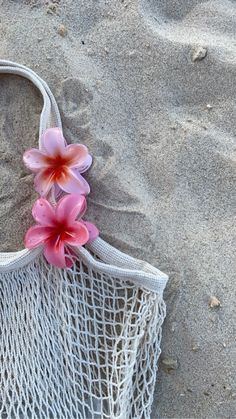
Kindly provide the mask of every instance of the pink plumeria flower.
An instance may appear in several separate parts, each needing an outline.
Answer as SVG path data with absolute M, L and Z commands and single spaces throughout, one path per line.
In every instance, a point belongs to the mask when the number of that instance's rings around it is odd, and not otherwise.
M 86 222 L 81 219 L 85 212 L 87 207 L 86 200 L 83 195 L 73 194 L 63 196 L 54 208 L 45 198 L 39 198 L 35 203 L 32 210 L 32 214 L 37 224 L 29 228 L 25 236 L 25 248 L 32 249 L 37 247 L 43 244 L 43 252 L 45 257 L 48 262 L 60 268 L 71 267 L 73 263 L 70 257 L 66 256 L 65 251 L 71 255 L 71 246 L 81 246 L 94 239 L 99 235 L 97 228 L 91 223 Z
M 56 191 L 60 189 L 68 193 L 87 194 L 90 192 L 90 188 L 86 180 L 80 175 L 83 173 L 91 166 L 92 158 L 89 154 L 86 146 L 81 144 L 75 144 L 67 145 L 60 128 L 48 128 L 42 135 L 42 151 L 34 148 L 26 151 L 23 156 L 23 160 L 27 168 L 36 174 L 34 183 L 36 191 L 42 196 L 46 197 L 53 186 Z

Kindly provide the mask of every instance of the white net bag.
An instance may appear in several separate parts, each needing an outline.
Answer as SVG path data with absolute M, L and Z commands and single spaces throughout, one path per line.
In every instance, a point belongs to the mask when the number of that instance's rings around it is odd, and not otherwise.
M 151 407 L 157 371 L 157 363 L 160 353 L 161 329 L 165 314 L 165 304 L 163 300 L 163 292 L 168 278 L 165 274 L 147 263 L 127 256 L 105 242 L 100 237 L 90 244 L 76 249 L 76 261 L 72 268 L 60 269 L 47 263 L 40 248 L 0 254 L 0 419 L 29 418 L 52 419 L 150 418 Z M 0 72 L 14 73 L 29 78 L 41 91 L 44 97 L 44 106 L 41 116 L 40 133 L 48 126 L 55 124 L 60 127 L 60 117 L 55 100 L 47 85 L 31 70 L 17 64 L 1 60 L 0 65 Z

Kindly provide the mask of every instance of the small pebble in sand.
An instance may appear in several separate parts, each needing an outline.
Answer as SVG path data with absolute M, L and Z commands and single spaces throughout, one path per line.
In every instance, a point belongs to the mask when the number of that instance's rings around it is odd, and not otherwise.
M 50 3 L 47 8 L 47 14 L 52 14 L 57 12 L 57 5 L 53 3 Z
M 65 37 L 67 34 L 67 29 L 62 23 L 58 28 L 58 34 L 62 36 L 63 37 Z
M 137 52 L 134 50 L 130 51 L 129 51 L 128 55 L 130 56 L 128 57 L 132 57 L 130 58 L 137 56 Z
M 96 80 L 96 86 L 99 87 L 103 84 L 103 81 L 101 80 Z
M 221 306 L 221 302 L 220 301 L 217 297 L 214 296 L 210 297 L 210 298 L 208 303 L 210 308 L 216 308 L 220 306 Z
M 206 57 L 207 53 L 207 48 L 200 46 L 199 46 L 195 48 L 192 53 L 192 61 L 194 62 L 203 60 Z
M 178 363 L 177 359 L 176 359 L 169 357 L 165 357 L 161 359 L 163 360 L 161 361 L 164 368 L 167 372 L 169 372 L 173 370 L 176 370 L 178 367 Z
M 198 344 L 194 344 L 191 349 L 192 349 L 193 352 L 196 352 L 200 350 L 200 345 Z
M 175 332 L 177 325 L 176 321 L 175 323 L 174 321 L 171 325 L 171 331 L 174 332 Z

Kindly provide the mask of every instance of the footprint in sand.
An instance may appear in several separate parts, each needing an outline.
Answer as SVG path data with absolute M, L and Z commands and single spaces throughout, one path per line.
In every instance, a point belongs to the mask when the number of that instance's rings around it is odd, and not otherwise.
M 173 0 L 140 0 L 140 6 L 142 13 L 143 17 L 151 16 L 157 21 L 160 19 L 164 24 L 166 20 L 176 20 L 176 21 L 184 19 L 186 15 L 188 15 L 195 6 L 206 2 L 206 0 L 192 0 L 187 2 L 186 0 L 180 0 L 173 4 Z
M 156 34 L 172 42 L 187 45 L 193 43 L 200 44 L 206 44 L 216 49 L 216 54 L 220 56 L 225 52 L 225 59 L 231 60 L 235 55 L 229 56 L 236 45 L 231 41 L 235 33 L 236 11 L 235 3 L 228 0 L 223 1 L 219 0 L 210 1 L 212 0 L 181 0 L 174 5 L 172 0 L 139 0 L 139 11 L 143 19 L 152 30 Z
M 82 81 L 77 78 L 67 78 L 62 83 L 61 90 L 58 97 L 58 102 L 60 110 L 63 120 L 63 125 L 70 126 L 70 130 L 75 132 L 79 131 L 82 135 L 88 132 L 89 128 L 90 121 L 91 115 L 91 104 L 93 97 L 92 93 Z

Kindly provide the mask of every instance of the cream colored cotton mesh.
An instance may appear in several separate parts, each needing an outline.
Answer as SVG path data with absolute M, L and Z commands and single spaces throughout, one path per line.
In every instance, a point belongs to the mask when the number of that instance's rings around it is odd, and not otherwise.
M 108 274 L 91 266 L 80 258 L 72 269 L 62 270 L 50 266 L 41 255 L 19 269 L 0 274 L 0 418 L 48 418 L 63 419 L 81 418 L 85 419 L 100 418 L 149 418 L 157 369 L 157 362 L 160 352 L 161 327 L 165 314 L 165 305 L 162 298 L 162 292 L 149 291 L 133 283 Z

